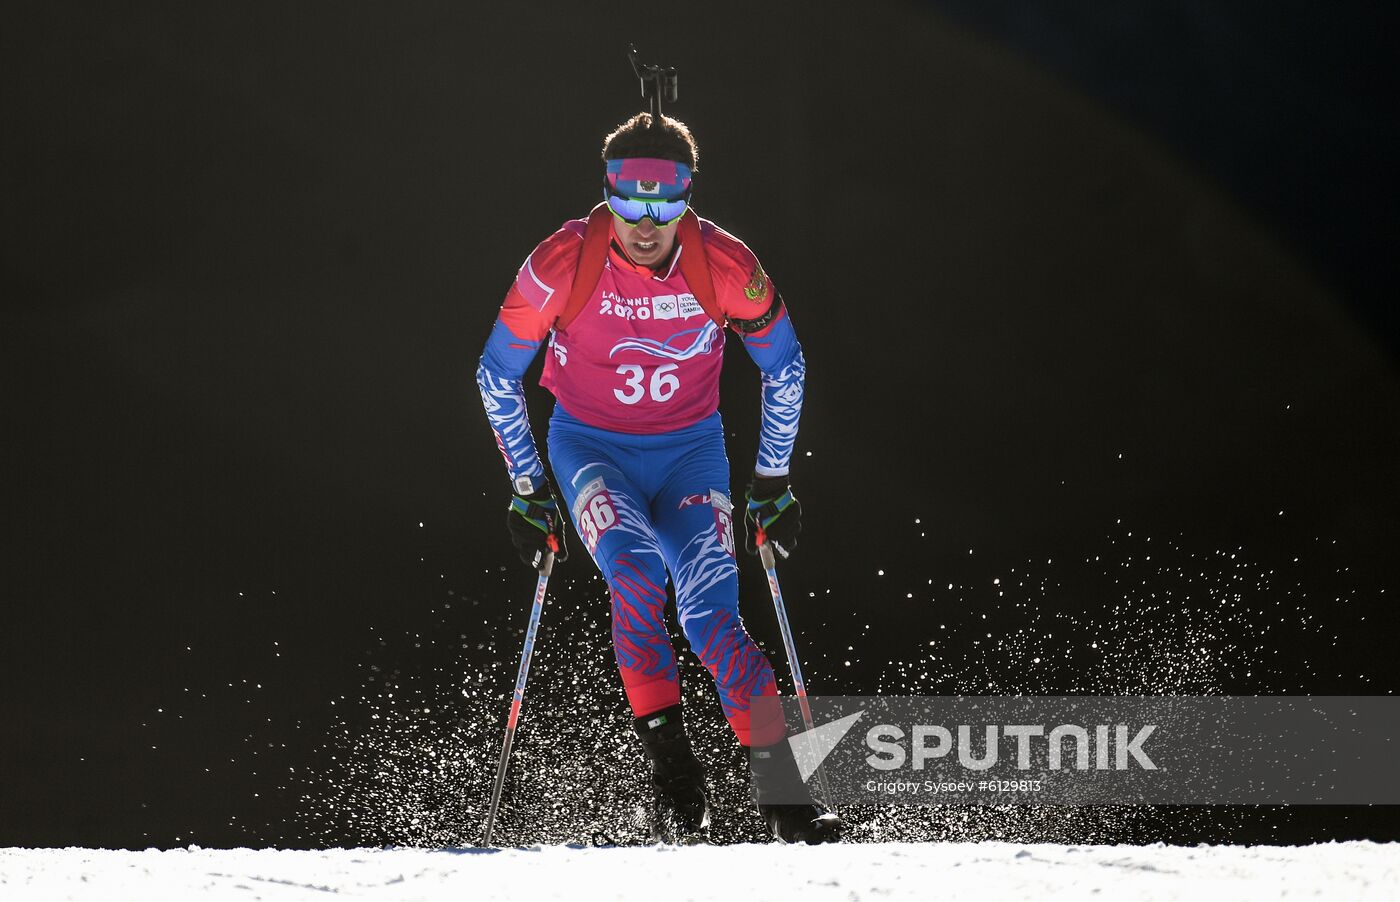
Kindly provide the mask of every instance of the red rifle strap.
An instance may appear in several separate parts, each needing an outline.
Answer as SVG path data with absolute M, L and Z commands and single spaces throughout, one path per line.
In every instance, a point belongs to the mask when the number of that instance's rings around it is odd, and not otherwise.
M 563 331 L 581 311 L 596 287 L 606 262 L 612 231 L 610 210 L 605 202 L 595 207 L 589 215 L 575 276 L 566 305 L 553 326 L 555 331 Z
M 581 311 L 597 286 L 606 262 L 612 235 L 611 212 L 605 202 L 597 206 L 589 215 L 575 276 L 566 305 L 553 326 L 555 331 L 563 331 Z M 681 247 L 680 268 L 688 286 L 707 315 L 722 329 L 727 319 L 719 308 L 697 215 L 688 210 L 678 224 Z
M 727 319 L 719 308 L 697 215 L 689 209 L 679 223 L 679 237 L 681 244 L 680 268 L 688 286 L 703 309 L 722 331 Z

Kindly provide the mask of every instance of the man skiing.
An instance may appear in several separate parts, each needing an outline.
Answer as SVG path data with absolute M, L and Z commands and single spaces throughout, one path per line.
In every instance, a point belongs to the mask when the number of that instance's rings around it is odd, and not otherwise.
M 736 333 L 762 373 L 762 424 L 758 457 L 743 514 L 750 553 L 766 540 L 784 557 L 796 546 L 801 511 L 787 480 L 803 395 L 805 361 L 782 300 L 758 261 L 741 241 L 696 215 L 689 205 L 698 152 L 686 125 L 659 113 L 638 113 L 607 136 L 604 145 L 604 200 L 587 219 L 569 221 L 528 255 L 507 295 L 476 372 L 484 404 L 515 491 L 506 517 L 512 541 L 526 564 L 539 567 L 549 551 L 564 561 L 566 511 L 610 588 L 614 652 L 639 739 L 652 766 L 656 802 L 653 839 L 702 840 L 710 823 L 702 769 L 684 729 L 675 656 L 663 618 L 668 574 L 674 587 L 679 625 L 714 680 L 725 716 L 742 746 L 751 747 L 760 814 L 779 841 L 820 842 L 834 839 L 841 821 L 816 805 L 764 804 L 765 789 L 789 791 L 801 784 L 781 720 L 758 721 L 749 714 L 752 695 L 777 695 L 772 666 L 741 625 L 727 457 L 718 407 L 718 385 L 726 327 Z M 557 398 L 548 433 L 548 457 L 557 486 L 546 475 L 528 423 L 521 378 L 547 337 L 549 348 L 541 383 Z

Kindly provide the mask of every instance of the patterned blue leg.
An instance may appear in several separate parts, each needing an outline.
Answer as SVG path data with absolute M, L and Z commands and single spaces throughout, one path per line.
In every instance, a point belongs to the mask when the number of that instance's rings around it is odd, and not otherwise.
M 653 506 L 653 519 L 675 584 L 679 622 L 694 651 L 714 677 L 722 709 L 741 744 L 770 745 L 784 737 L 781 721 L 750 722 L 750 699 L 754 694 L 776 695 L 776 686 L 770 662 L 744 629 L 738 610 L 738 584 L 732 507 L 726 492 L 728 475 L 721 446 L 717 462 L 712 455 L 700 454 L 687 458 L 680 476 L 669 481 L 674 488 L 659 494 Z
M 641 494 L 619 468 L 609 462 L 595 461 L 569 468 L 567 478 L 561 464 L 579 463 L 566 454 L 561 462 L 557 450 L 551 452 L 553 466 L 565 483 L 560 487 L 577 531 L 608 584 L 610 590 L 613 646 L 624 688 L 635 716 L 640 717 L 680 702 L 680 690 L 674 651 L 664 620 L 666 571 L 657 536 L 636 500 Z

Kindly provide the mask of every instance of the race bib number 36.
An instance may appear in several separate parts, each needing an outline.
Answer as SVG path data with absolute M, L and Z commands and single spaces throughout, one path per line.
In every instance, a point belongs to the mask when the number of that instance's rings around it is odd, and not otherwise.
M 735 556 L 735 551 L 732 514 L 732 504 L 727 496 L 716 490 L 712 490 L 710 498 L 715 518 L 716 530 L 721 546 L 731 557 Z
M 680 386 L 679 379 L 672 373 L 680 368 L 678 364 L 670 363 L 653 368 L 649 380 L 643 367 L 635 364 L 625 364 L 617 367 L 616 372 L 625 378 L 624 388 L 612 390 L 614 395 L 622 404 L 633 405 L 647 397 L 656 402 L 663 403 L 670 400 Z
M 595 479 L 587 484 L 577 497 L 573 511 L 579 533 L 583 538 L 590 554 L 594 553 L 603 534 L 617 523 L 616 505 L 601 479 Z

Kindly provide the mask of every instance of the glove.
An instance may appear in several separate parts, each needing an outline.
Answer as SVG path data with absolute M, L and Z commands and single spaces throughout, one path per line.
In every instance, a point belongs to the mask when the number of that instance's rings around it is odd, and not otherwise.
M 512 542 L 525 565 L 539 569 L 547 551 L 554 551 L 556 561 L 567 561 L 567 550 L 564 527 L 557 500 L 547 481 L 529 495 L 513 494 L 507 514 L 507 524 Z
M 788 475 L 766 477 L 755 474 L 746 493 L 747 507 L 744 518 L 747 535 L 747 549 L 750 554 L 756 554 L 759 545 L 765 541 L 771 543 L 778 554 L 785 559 L 796 546 L 800 529 L 801 505 L 790 491 Z

